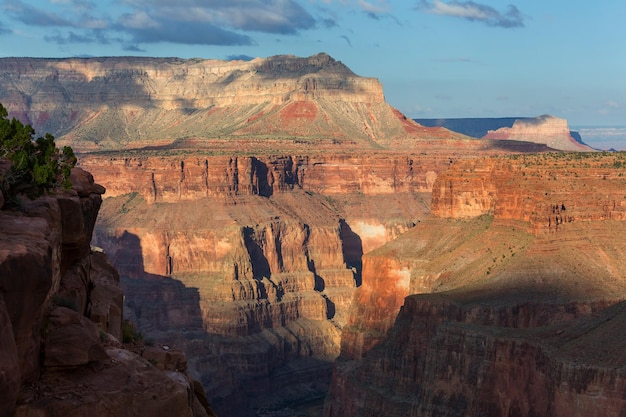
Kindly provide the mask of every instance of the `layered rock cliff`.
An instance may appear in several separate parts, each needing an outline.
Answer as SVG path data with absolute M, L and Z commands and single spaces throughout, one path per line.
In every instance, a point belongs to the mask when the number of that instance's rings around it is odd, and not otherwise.
M 0 210 L 0 331 L 3 335 L 0 339 L 0 416 L 61 415 L 74 416 L 115 414 L 121 416 L 166 415 L 202 416 L 213 415 L 201 390 L 195 395 L 193 382 L 185 372 L 186 365 L 181 352 L 169 356 L 178 360 L 167 360 L 168 355 L 159 348 L 145 348 L 132 352 L 123 348 L 123 294 L 119 284 L 119 276 L 104 254 L 90 251 L 90 240 L 104 189 L 93 182 L 91 175 L 76 167 L 72 172 L 73 190 L 31 201 L 23 199 L 19 210 L 10 209 Z
M 341 354 L 337 361 L 325 415 L 331 416 L 360 415 L 479 415 L 621 415 L 624 411 L 624 341 L 615 329 L 623 324 L 623 301 L 626 290 L 624 252 L 620 238 L 626 226 L 621 214 L 623 183 L 623 155 L 599 154 L 550 154 L 458 161 L 438 177 L 433 188 L 432 211 L 437 217 L 425 219 L 399 238 L 364 256 L 362 276 L 363 284 L 357 291 L 342 336 Z
M 139 324 L 140 331 L 156 341 L 174 340 L 188 352 L 191 373 L 203 382 L 211 403 L 220 414 L 245 415 L 326 396 L 334 359 L 339 353 L 339 337 L 354 290 L 360 283 L 361 253 L 382 245 L 412 227 L 427 211 L 428 192 L 436 176 L 449 162 L 435 157 L 387 155 L 353 156 L 343 155 L 228 157 L 209 155 L 202 157 L 154 157 L 118 158 L 91 156 L 80 159 L 83 166 L 94 170 L 109 189 L 96 230 L 95 242 L 104 248 L 120 271 L 127 296 L 126 314 Z
M 433 189 L 432 210 L 437 216 L 455 218 L 474 217 L 485 214 L 493 215 L 499 219 L 513 219 L 528 222 L 531 228 L 543 230 L 557 230 L 572 222 L 606 220 L 626 220 L 626 201 L 623 194 L 626 160 L 623 154 L 567 153 L 565 154 L 522 155 L 461 161 L 439 177 Z
M 407 137 L 427 139 L 459 139 L 466 143 L 465 137 L 440 128 L 423 128 L 403 116 L 385 102 L 381 84 L 375 79 L 357 76 L 344 65 L 324 53 L 307 58 L 279 56 L 249 61 L 188 60 L 165 58 L 116 58 L 54 59 L 0 58 L 0 100 L 12 115 L 30 124 L 38 131 L 50 131 L 64 144 L 71 144 L 75 150 L 106 150 L 161 146 L 194 148 L 227 142 L 256 139 L 276 149 L 329 146 L 333 147 L 376 148 L 390 145 L 394 138 L 407 142 Z M 239 146 L 230 144 L 232 150 Z

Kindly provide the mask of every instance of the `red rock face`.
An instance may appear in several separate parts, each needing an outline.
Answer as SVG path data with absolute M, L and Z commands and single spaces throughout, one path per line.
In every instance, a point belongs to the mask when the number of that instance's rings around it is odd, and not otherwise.
M 572 222 L 606 220 L 625 220 L 626 202 L 622 193 L 625 182 L 622 155 L 578 154 L 554 154 L 550 156 L 516 156 L 499 159 L 482 159 L 474 161 L 461 162 L 439 177 L 437 183 L 433 188 L 432 209 L 436 216 L 457 218 L 472 217 L 484 214 L 494 215 L 497 219 L 511 219 L 529 222 L 532 228 L 540 230 L 555 230 Z
M 132 158 L 89 156 L 81 158 L 80 164 L 102 180 L 107 189 L 107 196 L 113 197 L 134 192 L 139 193 L 148 203 L 188 201 L 209 197 L 225 200 L 233 196 L 254 195 L 267 197 L 295 189 L 330 195 L 359 192 L 368 195 L 376 195 L 409 192 L 430 192 L 438 173 L 446 169 L 449 163 L 436 156 L 367 153 L 360 156 L 341 154 L 330 156 L 319 155 L 243 156 L 169 157 L 140 157 Z
M 438 218 L 426 219 L 398 238 L 363 257 L 363 286 L 357 290 L 342 336 L 342 352 L 336 363 L 331 393 L 327 401 L 325 416 L 371 415 L 428 416 L 441 414 L 506 416 L 511 415 L 621 415 L 625 406 L 622 396 L 625 372 L 622 338 L 614 339 L 615 327 L 624 323 L 623 295 L 626 290 L 624 254 L 620 236 L 625 227 L 619 203 L 611 204 L 623 190 L 621 155 L 575 155 L 554 154 L 458 161 L 438 177 L 433 188 L 432 210 Z

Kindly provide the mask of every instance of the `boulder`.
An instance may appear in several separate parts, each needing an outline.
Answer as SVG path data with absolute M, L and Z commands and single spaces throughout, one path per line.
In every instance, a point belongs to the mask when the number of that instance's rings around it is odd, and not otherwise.
M 46 330 L 46 335 L 43 366 L 50 367 L 65 367 L 85 365 L 99 361 L 105 361 L 108 357 L 100 340 L 99 332 L 95 324 L 77 312 L 67 307 L 55 307 L 48 316 L 49 323 Z

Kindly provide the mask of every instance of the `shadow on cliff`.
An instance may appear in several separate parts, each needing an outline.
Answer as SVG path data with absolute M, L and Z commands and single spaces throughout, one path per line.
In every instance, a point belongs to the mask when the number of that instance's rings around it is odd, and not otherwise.
M 117 248 L 116 252 L 108 254 L 113 264 L 117 266 L 120 274 L 122 287 L 125 294 L 125 304 L 126 314 L 131 320 L 135 321 L 141 331 L 157 330 L 162 331 L 182 327 L 186 329 L 202 331 L 203 327 L 200 305 L 200 297 L 198 289 L 185 286 L 181 281 L 168 276 L 149 273 L 145 271 L 140 239 L 137 235 L 125 231 L 120 237 L 116 238 L 111 246 Z M 106 242 L 97 242 L 106 247 Z
M 355 233 L 344 219 L 340 219 L 340 238 L 343 243 L 342 249 L 344 260 L 349 268 L 353 268 L 355 271 L 355 275 L 356 287 L 360 287 L 362 282 L 362 262 L 363 250 L 362 241 L 359 235 Z
M 332 374 L 332 361 L 307 355 L 298 356 L 292 349 L 281 342 L 274 346 L 256 333 L 248 337 L 222 335 L 208 331 L 204 328 L 198 288 L 189 287 L 174 277 L 145 272 L 140 237 L 126 230 L 121 236 L 96 236 L 94 243 L 111 250 L 110 258 L 119 270 L 125 297 L 125 317 L 136 323 L 138 330 L 156 342 L 171 345 L 187 352 L 191 370 L 201 373 L 198 377 L 214 410 L 219 415 L 238 417 L 273 414 L 257 414 L 255 410 L 263 404 L 285 415 L 283 409 L 306 408 L 314 404 L 321 405 L 328 390 Z M 244 240 L 254 262 L 253 277 L 260 280 L 269 275 L 270 266 L 261 249 L 250 236 L 253 228 L 246 228 L 244 232 Z M 335 315 L 335 304 L 326 298 L 329 320 Z M 264 363 L 251 371 L 248 370 L 248 360 Z M 164 259 L 164 271 L 169 262 Z M 228 351 L 227 356 L 218 352 Z

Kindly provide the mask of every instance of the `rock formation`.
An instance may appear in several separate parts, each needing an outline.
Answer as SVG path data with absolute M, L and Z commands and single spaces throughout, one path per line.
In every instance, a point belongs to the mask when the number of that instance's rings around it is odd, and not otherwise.
M 470 118 L 448 119 L 415 119 L 416 122 L 428 127 L 444 127 L 451 130 L 471 137 L 498 140 L 504 139 L 524 141 L 544 144 L 555 150 L 576 151 L 592 151 L 590 147 L 584 143 L 578 132 L 570 131 L 566 120 L 548 115 L 544 115 L 533 118 Z
M 22 200 L 20 210 L 8 209 L 0 211 L 0 333 L 0 392 L 0 415 L 16 417 L 38 415 L 95 416 L 112 414 L 122 416 L 164 415 L 201 416 L 213 415 L 207 402 L 204 406 L 195 393 L 192 381 L 185 371 L 187 366 L 168 367 L 164 355 L 149 355 L 152 349 L 143 348 L 146 359 L 141 358 L 142 349 L 132 352 L 122 347 L 123 292 L 119 286 L 119 276 L 104 254 L 90 250 L 91 236 L 104 189 L 93 181 L 92 176 L 78 167 L 72 171 L 73 190 L 35 200 Z
M 0 58 L 0 99 L 10 114 L 33 126 L 36 131 L 47 131 L 58 137 L 60 143 L 72 145 L 75 150 L 104 150 L 162 146 L 194 148 L 219 146 L 222 140 L 263 141 L 255 147 L 295 147 L 328 145 L 345 150 L 346 146 L 363 149 L 386 147 L 393 138 L 404 138 L 418 132 L 422 138 L 467 140 L 464 136 L 439 128 L 423 128 L 400 114 L 385 102 L 381 85 L 377 79 L 359 77 L 341 63 L 322 53 L 308 58 L 280 56 L 250 61 L 187 60 L 162 58 L 114 58 L 56 59 Z
M 535 415 L 556 416 L 621 415 L 626 408 L 623 396 L 626 371 L 623 352 L 626 343 L 614 330 L 624 324 L 625 263 L 619 236 L 624 232 L 622 155 L 598 154 L 543 154 L 458 161 L 438 177 L 433 188 L 432 216 L 398 238 L 363 257 L 363 284 L 357 291 L 342 337 L 341 354 L 336 363 L 331 392 L 326 405 L 326 416 L 369 415 L 425 416 L 438 415 Z
M 489 131 L 484 137 L 485 139 L 508 140 L 515 140 L 545 144 L 552 149 L 568 151 L 593 151 L 590 147 L 577 141 L 572 135 L 567 124 L 567 121 L 550 115 L 544 115 L 533 118 L 515 120 L 512 127 L 503 127 L 494 131 Z

